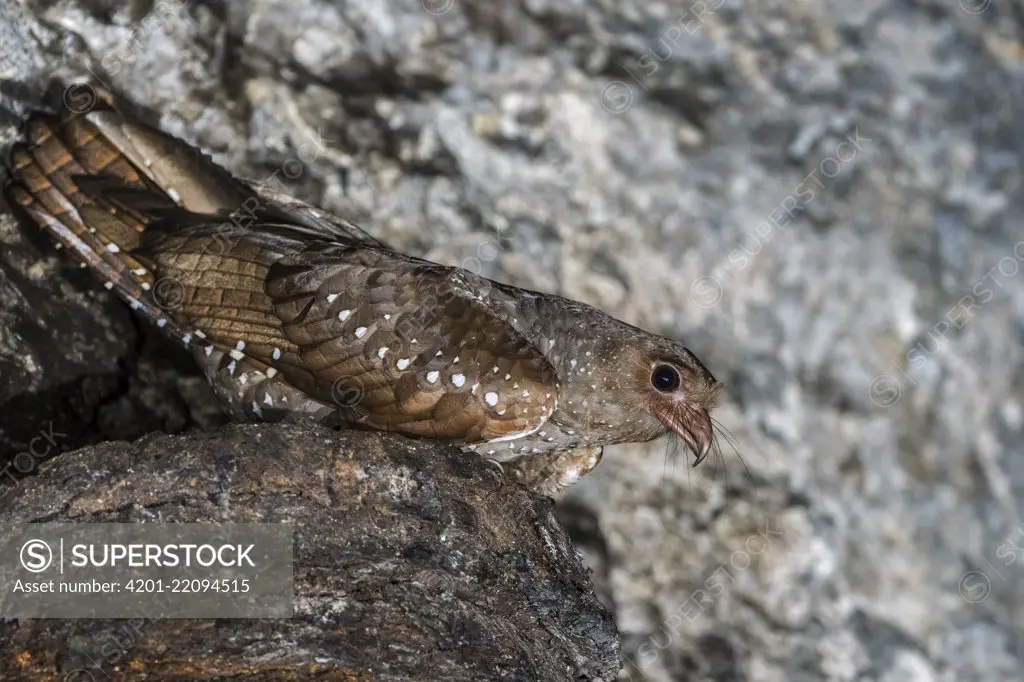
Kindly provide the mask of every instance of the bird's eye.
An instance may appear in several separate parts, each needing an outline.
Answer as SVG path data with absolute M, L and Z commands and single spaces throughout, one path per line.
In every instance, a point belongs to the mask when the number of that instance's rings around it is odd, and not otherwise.
M 658 364 L 653 369 L 651 375 L 651 383 L 658 391 L 668 393 L 674 392 L 679 386 L 681 381 L 679 373 L 675 367 L 667 364 Z

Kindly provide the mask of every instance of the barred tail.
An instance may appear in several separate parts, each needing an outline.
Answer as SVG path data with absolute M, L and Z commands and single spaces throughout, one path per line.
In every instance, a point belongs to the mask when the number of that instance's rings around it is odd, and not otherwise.
M 10 157 L 10 181 L 4 193 L 12 208 L 23 210 L 33 221 L 89 268 L 111 288 L 127 299 L 140 300 L 143 291 L 151 289 L 154 282 L 148 267 L 130 254 L 138 245 L 146 225 L 144 217 L 115 207 L 96 196 L 92 196 L 81 189 L 72 178 L 89 175 L 116 177 L 124 186 L 148 189 L 131 164 L 82 116 L 61 120 L 55 116 L 35 114 L 27 122 L 24 130 L 25 142 L 13 146 Z
M 28 217 L 128 303 L 162 327 L 169 324 L 162 310 L 167 305 L 153 294 L 160 280 L 145 257 L 138 252 L 144 232 L 158 224 L 166 228 L 174 211 L 180 217 L 195 213 L 209 214 L 234 208 L 252 192 L 194 149 L 179 140 L 121 116 L 113 106 L 110 93 L 92 89 L 92 108 L 80 114 L 66 110 L 59 114 L 34 113 L 25 123 L 22 141 L 10 150 L 10 176 L 4 191 L 8 204 Z
M 9 205 L 39 226 L 137 311 L 189 348 L 229 411 L 240 419 L 270 419 L 292 414 L 324 416 L 335 408 L 310 398 L 287 383 L 272 363 L 282 359 L 283 338 L 272 344 L 273 353 L 260 360 L 244 352 L 247 336 L 238 333 L 246 319 L 257 328 L 242 331 L 267 333 L 265 318 L 245 290 L 236 290 L 222 305 L 217 287 L 173 279 L 182 270 L 167 266 L 164 248 L 182 248 L 189 258 L 204 256 L 202 239 L 187 247 L 179 242 L 189 240 L 187 228 L 232 223 L 229 219 L 237 210 L 253 211 L 260 198 L 250 186 L 234 178 L 194 147 L 118 113 L 108 93 L 93 91 L 92 107 L 88 112 L 32 115 L 25 123 L 24 140 L 11 149 L 9 179 L 3 191 Z M 228 273 L 237 268 L 235 282 L 255 277 L 247 268 L 257 262 L 232 264 L 226 255 L 222 260 Z M 311 212 L 301 224 L 318 234 L 331 229 Z M 170 275 L 164 278 L 158 262 L 162 262 Z

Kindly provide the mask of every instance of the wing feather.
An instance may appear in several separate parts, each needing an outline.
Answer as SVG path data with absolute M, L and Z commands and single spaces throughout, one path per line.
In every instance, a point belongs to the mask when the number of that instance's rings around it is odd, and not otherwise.
M 372 248 L 343 248 L 325 244 L 319 254 L 308 251 L 283 258 L 270 268 L 267 287 L 285 335 L 315 379 L 310 384 L 297 377 L 294 382 L 320 401 L 342 392 L 350 402 L 345 407 L 365 426 L 416 435 L 475 442 L 530 432 L 540 427 L 555 409 L 558 388 L 556 373 L 544 356 L 490 308 L 485 296 L 469 287 L 456 270 Z

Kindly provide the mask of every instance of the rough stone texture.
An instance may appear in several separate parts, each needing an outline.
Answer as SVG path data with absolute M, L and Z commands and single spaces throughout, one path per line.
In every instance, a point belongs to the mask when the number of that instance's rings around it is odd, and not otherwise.
M 724 464 L 691 471 L 662 446 L 610 449 L 598 469 L 574 490 L 561 509 L 623 634 L 626 680 L 1015 680 L 1024 665 L 1024 536 L 1018 532 L 1024 491 L 1024 273 L 1019 272 L 1024 100 L 1024 8 L 1018 0 L 837 0 L 829 2 L 706 0 L 717 12 L 696 20 L 689 2 L 396 0 L 392 2 L 289 0 L 196 3 L 139 33 L 133 51 L 131 23 L 151 5 L 69 1 L 32 4 L 39 21 L 0 1 L 0 37 L 8 63 L 0 75 L 1 122 L 38 103 L 50 74 L 77 75 L 88 64 L 163 127 L 212 151 L 228 168 L 351 216 L 400 249 L 516 283 L 580 298 L 634 323 L 684 339 L 729 388 L 719 418 L 733 433 L 746 466 L 729 450 Z M 71 421 L 109 403 L 109 427 L 82 426 L 88 438 L 116 437 L 124 416 L 146 405 L 123 390 L 133 380 L 157 407 L 179 401 L 177 378 L 143 383 L 124 312 L 64 273 L 49 253 L 37 264 L 5 217 L 0 367 L 23 367 L 24 377 L 0 389 L 26 403 L 77 370 L 101 386 L 61 417 Z M 801 207 L 784 227 L 762 225 L 781 205 Z M 187 428 L 193 419 L 183 409 L 159 428 Z M 170 349 L 148 365 L 172 374 Z M 48 419 L 19 411 L 18 424 Z M 68 292 L 43 308 L 49 292 Z
M 552 501 L 503 482 L 497 467 L 439 444 L 367 433 L 340 433 L 301 425 L 235 425 L 214 432 L 150 436 L 132 444 L 117 442 L 82 449 L 42 465 L 38 476 L 24 480 L 0 502 L 1 522 L 287 522 L 294 525 L 295 609 L 293 619 L 112 621 L 19 620 L 0 625 L 7 652 L 0 659 L 1 679 L 88 679 L 83 668 L 95 679 L 204 680 L 250 679 L 423 680 L 613 680 L 619 667 L 617 634 L 611 614 L 599 603 L 579 557 L 555 517 Z

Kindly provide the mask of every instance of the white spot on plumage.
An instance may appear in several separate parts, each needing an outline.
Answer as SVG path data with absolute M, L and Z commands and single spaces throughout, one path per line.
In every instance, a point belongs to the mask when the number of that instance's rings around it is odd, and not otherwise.
M 389 349 L 387 346 L 383 346 L 385 347 L 381 347 L 378 351 L 377 354 L 380 359 L 383 359 Z
M 229 375 L 233 376 L 237 366 L 235 360 L 233 360 L 228 364 Z
M 506 373 L 504 377 L 505 380 L 507 381 L 511 379 L 511 375 L 510 373 Z
M 107 250 L 111 253 L 119 253 L 120 249 L 117 244 L 116 244 L 112 242 L 107 244 Z
M 183 342 L 186 346 L 190 344 L 192 338 L 191 334 L 185 334 L 183 337 Z
M 570 362 L 570 366 L 573 370 L 576 366 L 578 364 L 576 359 L 572 359 Z
M 346 321 L 350 316 L 352 311 L 347 309 L 339 312 L 338 317 L 339 321 Z
M 439 376 L 439 371 L 431 371 L 426 374 L 426 379 L 428 383 L 433 384 L 436 382 Z
M 338 294 L 336 294 L 332 293 L 327 295 L 326 299 L 328 303 L 332 303 L 338 298 Z
M 269 393 L 264 394 L 264 403 L 267 405 L 272 406 L 275 404 L 274 403 L 273 399 Z
M 391 314 L 385 314 L 384 317 L 385 320 L 390 320 L 391 316 Z
M 403 370 L 409 367 L 411 363 L 410 359 L 406 358 L 402 358 L 397 361 L 396 365 L 399 370 Z
M 212 345 L 205 347 L 205 354 L 208 356 L 212 355 L 214 349 Z
M 485 402 L 492 407 L 497 405 L 498 401 L 498 394 L 495 392 L 487 392 L 484 397 L 485 397 Z
M 244 353 L 234 349 L 229 352 L 230 357 L 234 360 L 239 361 L 243 360 L 245 357 Z
M 479 383 L 475 383 L 471 388 L 471 394 L 476 395 L 480 385 Z
M 459 356 L 456 356 L 452 362 L 452 364 L 456 364 L 458 363 L 460 359 Z
M 171 199 L 176 203 L 180 205 L 181 203 L 181 198 L 178 192 L 173 188 L 166 188 L 166 192 Z
M 498 374 L 497 373 L 499 372 L 499 368 L 498 366 L 494 366 L 492 369 L 492 373 Z
M 147 282 L 142 282 L 141 284 L 141 288 L 146 291 L 148 291 L 151 289 L 151 285 Z
M 141 267 L 137 268 L 132 271 L 136 276 L 143 276 L 147 274 L 147 270 L 145 268 Z
M 267 369 L 266 374 L 267 378 L 272 378 L 278 374 L 278 370 L 272 367 L 271 367 Z
M 281 357 L 281 350 L 277 348 L 274 348 L 272 354 L 272 359 L 275 360 L 279 360 Z
M 465 376 L 460 373 L 458 374 L 454 374 L 451 378 L 451 382 L 457 387 L 462 387 L 465 382 Z
M 159 328 L 163 328 L 167 324 L 167 320 L 166 318 L 162 318 L 157 321 L 157 325 Z
M 114 286 L 113 282 L 108 281 L 104 283 L 104 287 L 108 290 L 111 290 Z
M 527 398 L 531 397 L 530 396 L 530 394 L 528 391 L 524 391 L 522 394 L 522 397 Z
M 253 401 L 251 407 L 252 405 L 252 411 L 258 416 L 262 417 L 262 412 L 261 408 L 257 402 Z
M 246 345 L 245 341 L 239 340 L 236 345 L 236 349 L 239 351 L 243 351 L 245 349 Z
M 194 333 L 196 337 L 203 339 L 207 338 L 205 333 L 200 330 L 195 330 Z
M 365 334 L 368 328 L 364 327 L 357 327 L 354 333 L 356 338 L 362 338 Z
M 239 377 L 239 382 L 244 385 L 248 383 L 248 378 L 247 373 L 242 373 Z

